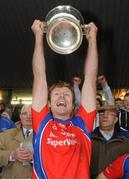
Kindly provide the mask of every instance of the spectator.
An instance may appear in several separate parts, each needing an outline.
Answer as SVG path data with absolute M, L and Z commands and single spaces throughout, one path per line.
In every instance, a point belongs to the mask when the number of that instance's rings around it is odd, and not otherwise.
M 0 114 L 5 111 L 5 107 L 6 108 L 4 103 L 1 102 L 0 105 Z
M 119 178 L 125 179 L 129 179 L 129 154 L 125 154 L 119 157 L 111 164 L 103 171 L 97 176 L 97 179 L 119 179 L 117 178 L 121 179 Z
M 89 170 L 91 150 L 90 133 L 92 131 L 93 123 L 95 115 L 96 103 L 96 85 L 97 63 L 98 59 L 96 39 L 97 29 L 93 22 L 87 25 L 87 32 L 86 37 L 88 41 L 88 52 L 86 60 L 84 81 L 81 94 L 81 105 L 78 111 L 75 116 L 72 116 L 75 104 L 74 98 L 74 94 L 73 90 L 69 84 L 65 83 L 58 83 L 53 85 L 50 89 L 49 94 L 48 93 L 47 83 L 46 78 L 45 63 L 43 47 L 43 33 L 41 29 L 42 22 L 38 20 L 35 20 L 32 26 L 33 31 L 35 36 L 35 47 L 33 57 L 33 68 L 34 78 L 33 87 L 32 104 L 33 122 L 33 126 L 35 134 L 34 143 L 34 165 L 33 178 L 39 178 L 43 179 L 50 178 L 89 178 Z
M 118 112 L 123 106 L 123 100 L 119 98 L 116 98 L 115 101 L 115 107 L 116 105 Z
M 96 106 L 97 110 L 103 105 L 102 102 L 99 98 L 96 98 Z
M 1 117 L 4 118 L 10 119 L 10 117 L 7 111 L 6 110 L 1 113 Z
M 13 111 L 12 114 L 12 119 L 14 122 L 18 122 L 20 119 L 20 112 L 23 105 L 21 104 L 19 104 L 15 106 Z
M 31 110 L 31 106 L 26 106 L 28 105 L 24 106 L 23 107 L 21 111 L 20 116 L 21 121 L 19 122 L 17 122 L 17 127 L 12 129 L 7 130 L 7 131 L 0 134 L 0 162 L 3 167 L 2 173 L 1 174 L 1 178 L 4 179 L 24 179 L 31 178 L 32 165 L 31 164 L 33 155 L 32 150 L 29 149 L 24 147 L 25 142 L 31 142 L 32 144 L 32 123 Z M 26 130 L 28 132 L 29 129 L 30 133 L 31 134 L 26 134 Z
M 11 119 L 12 119 L 12 115 L 13 107 L 11 104 L 7 104 L 6 107 L 5 111 L 6 111 Z
M 91 178 L 96 178 L 98 174 L 102 171 L 119 156 L 123 154 L 124 153 L 129 153 L 129 139 L 121 135 L 121 133 L 115 129 L 115 125 L 117 121 L 117 110 L 115 106 L 109 105 L 105 105 L 99 109 L 99 122 L 100 126 L 95 129 L 92 135 L 92 149 L 91 168 Z
M 99 113 L 97 112 L 95 119 L 93 127 L 93 130 L 97 127 L 99 126 Z M 96 108 L 98 112 L 98 109 L 103 105 L 101 99 L 100 98 L 96 98 Z
M 105 96 L 105 103 L 110 105 L 114 105 L 114 100 L 111 89 L 110 88 L 106 79 L 104 75 L 100 75 L 99 77 L 98 75 L 97 81 L 99 85 L 101 85 L 102 88 Z
M 98 93 L 96 95 L 96 99 L 98 99 L 102 102 L 103 101 L 102 96 L 102 94 Z
M 72 82 L 73 80 L 73 85 L 75 96 L 75 104 L 77 109 L 78 109 L 80 105 L 80 101 L 81 95 L 79 87 L 81 83 L 81 78 L 77 76 L 74 76 Z
M 4 103 L 0 103 L 0 133 L 6 131 L 6 130 L 11 128 L 15 128 L 16 126 L 12 120 L 11 120 L 9 115 L 6 111 L 5 104 Z M 2 167 L 0 163 L 0 174 L 2 171 Z
M 118 127 L 121 127 L 129 131 L 129 93 L 125 94 L 123 102 L 123 107 L 121 107 L 119 111 L 119 116 L 118 114 L 119 118 L 118 123 Z
M 8 129 L 15 128 L 16 126 L 14 122 L 10 119 L 2 117 L 0 117 L 0 133 L 6 131 Z
M 119 130 L 122 135 L 128 138 L 129 138 L 129 131 L 121 127 L 120 126 Z
M 104 75 L 100 75 L 99 77 L 98 75 L 97 82 L 101 87 L 102 87 L 104 95 L 105 95 L 105 104 L 114 105 L 114 100 L 112 94 L 112 92 L 110 88 Z M 102 95 L 98 93 L 97 94 L 97 99 L 96 101 L 97 109 L 101 106 L 103 105 Z M 96 118 L 94 124 L 93 130 L 97 127 L 99 126 L 99 116 L 97 112 Z

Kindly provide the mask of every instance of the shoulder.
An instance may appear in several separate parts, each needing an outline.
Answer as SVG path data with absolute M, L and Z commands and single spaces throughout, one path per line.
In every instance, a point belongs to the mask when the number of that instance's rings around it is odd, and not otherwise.
M 125 142 L 129 143 L 129 138 L 128 138 L 123 135 L 119 136 L 119 138 L 121 138 L 123 142 Z
M 15 124 L 11 119 L 5 118 L 0 118 L 0 123 L 3 124 L 14 124 L 15 126 Z
M 128 168 L 128 172 L 129 170 L 129 154 L 126 154 L 124 158 L 125 160 L 125 164 Z
M 13 129 L 8 129 L 4 132 L 0 133 L 0 138 L 4 138 L 5 137 L 7 138 L 10 137 L 8 138 L 16 136 L 17 132 L 18 134 L 18 129 L 16 128 L 11 128 Z
M 122 107 L 119 111 L 119 113 L 126 114 L 124 113 L 129 113 L 129 111 L 127 109 L 123 108 Z
M 99 137 L 101 136 L 99 129 L 99 127 L 96 127 L 94 131 L 92 133 L 92 138 Z
M 122 144 L 124 144 L 122 145 L 123 147 L 127 146 L 129 148 L 129 138 L 126 137 L 120 133 L 118 133 L 116 136 L 113 137 L 113 139 L 115 141 L 121 142 Z M 124 146 L 123 145 L 124 145 Z

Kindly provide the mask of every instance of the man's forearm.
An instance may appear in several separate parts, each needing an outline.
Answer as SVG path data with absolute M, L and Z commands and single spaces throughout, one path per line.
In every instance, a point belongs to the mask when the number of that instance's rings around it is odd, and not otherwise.
M 98 55 L 97 48 L 96 39 L 92 39 L 94 40 L 89 40 L 88 50 L 86 60 L 84 73 L 85 73 L 87 79 L 87 75 L 89 79 L 91 78 L 95 80 L 96 81 L 97 72 L 98 66 Z
M 32 59 L 33 65 L 33 71 L 35 79 L 38 74 L 38 79 L 41 74 L 42 77 L 44 73 L 45 75 L 45 61 L 44 56 L 43 41 L 43 37 L 37 36 L 35 38 L 35 46 L 33 56 L 33 61 Z

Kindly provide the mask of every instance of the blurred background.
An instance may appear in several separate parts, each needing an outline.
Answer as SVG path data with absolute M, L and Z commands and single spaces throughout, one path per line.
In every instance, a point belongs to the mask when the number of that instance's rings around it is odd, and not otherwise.
M 17 104 L 21 102 L 24 103 L 31 103 L 31 93 L 33 76 L 32 73 L 32 67 L 31 63 L 34 45 L 34 37 L 31 31 L 31 26 L 34 20 L 37 19 L 44 21 L 47 14 L 51 9 L 59 5 L 71 5 L 80 11 L 86 24 L 92 21 L 98 26 L 98 39 L 99 61 L 99 74 L 103 74 L 105 75 L 112 90 L 114 97 L 118 97 L 123 98 L 125 93 L 129 92 L 129 27 L 129 0 L 46 0 L 0 0 L 0 71 L 0 101 L 4 101 L 6 103 Z M 80 76 L 83 80 L 83 70 L 85 54 L 87 49 L 85 37 L 79 49 L 73 53 L 68 55 L 61 55 L 54 52 L 50 49 L 45 38 L 45 52 L 47 71 L 47 80 L 49 85 L 60 80 L 71 82 L 73 76 Z

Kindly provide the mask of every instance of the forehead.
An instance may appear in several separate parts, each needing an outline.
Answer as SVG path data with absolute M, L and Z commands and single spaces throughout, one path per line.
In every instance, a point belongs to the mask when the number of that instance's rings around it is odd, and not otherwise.
M 109 114 L 118 115 L 114 112 L 109 110 L 105 110 L 101 112 L 98 114 L 103 114 L 101 113 L 105 114 Z
M 104 76 L 102 75 L 100 76 L 96 79 L 100 80 L 104 79 Z
M 71 90 L 69 88 L 65 87 L 56 87 L 51 91 L 54 92 L 71 92 Z
M 82 80 L 78 77 L 75 77 L 72 79 L 77 80 Z
M 0 107 L 4 107 L 4 103 L 3 105 L 1 102 Z
M 129 102 L 129 96 L 127 96 L 123 99 L 126 101 L 128 100 Z
M 26 106 L 28 107 L 23 107 L 21 110 L 21 112 L 30 112 L 31 110 L 31 106 Z
M 117 100 L 114 102 L 118 103 L 123 101 L 122 100 Z

